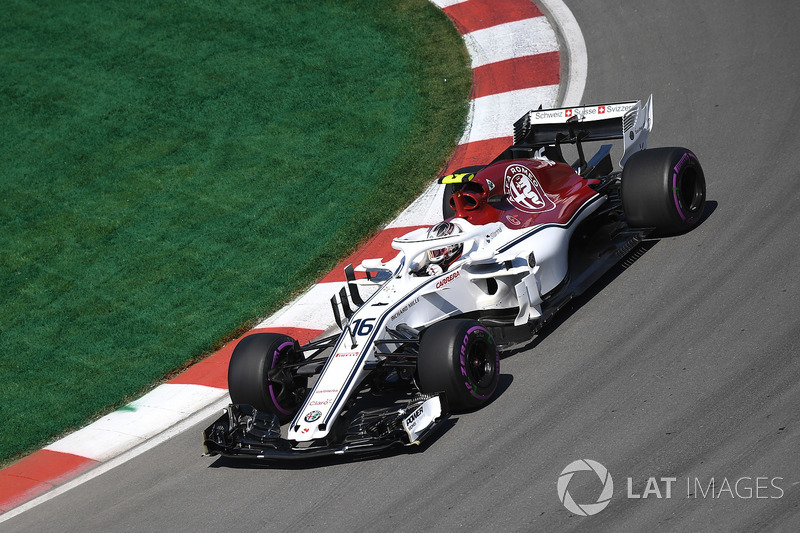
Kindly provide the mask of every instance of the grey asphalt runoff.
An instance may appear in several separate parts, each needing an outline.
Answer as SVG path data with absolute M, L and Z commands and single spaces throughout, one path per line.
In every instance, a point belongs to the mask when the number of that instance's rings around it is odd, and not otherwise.
M 706 172 L 709 201 L 704 222 L 690 234 L 657 241 L 633 264 L 606 277 L 592 293 L 578 300 L 532 345 L 502 359 L 501 395 L 483 410 L 455 417 L 439 437 L 421 450 L 362 461 L 325 461 L 293 466 L 267 466 L 201 457 L 200 425 L 102 475 L 0 525 L 3 531 L 117 532 L 184 531 L 485 531 L 800 530 L 800 210 L 800 179 L 797 150 L 800 145 L 800 70 L 796 54 L 800 47 L 800 3 L 784 1 L 614 1 L 567 0 L 587 40 L 589 67 L 584 103 L 654 98 L 655 124 L 649 146 L 683 145 L 696 152 Z M 556 484 L 563 468 L 577 459 L 591 459 L 605 465 L 614 482 L 613 498 L 603 511 L 586 517 L 572 514 L 560 503 Z M 568 489 L 578 503 L 594 503 L 600 492 L 600 480 L 590 472 L 578 472 Z

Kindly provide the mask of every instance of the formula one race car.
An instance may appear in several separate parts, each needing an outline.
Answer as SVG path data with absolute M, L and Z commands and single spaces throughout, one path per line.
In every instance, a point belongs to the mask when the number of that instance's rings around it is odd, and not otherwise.
M 646 237 L 682 233 L 697 225 L 705 206 L 705 178 L 697 157 L 685 148 L 645 149 L 652 122 L 652 96 L 643 107 L 639 101 L 527 112 L 514 126 L 514 143 L 490 164 L 462 169 L 439 180 L 445 186 L 444 222 L 414 231 L 392 241 L 399 254 L 388 262 L 373 259 L 345 269 L 348 285 L 331 302 L 340 333 L 302 345 L 286 335 L 262 332 L 244 337 L 233 351 L 228 377 L 232 406 L 203 433 L 206 453 L 274 459 L 371 452 L 392 446 L 415 444 L 430 436 L 449 414 L 477 409 L 491 400 L 497 389 L 500 363 L 499 350 L 528 341 L 554 313 L 617 264 Z M 621 171 L 614 171 L 610 153 L 613 144 L 605 144 L 587 161 L 584 156 L 584 143 L 622 139 Z M 575 164 L 565 162 L 562 147 L 578 152 Z M 354 270 L 366 273 L 359 280 Z

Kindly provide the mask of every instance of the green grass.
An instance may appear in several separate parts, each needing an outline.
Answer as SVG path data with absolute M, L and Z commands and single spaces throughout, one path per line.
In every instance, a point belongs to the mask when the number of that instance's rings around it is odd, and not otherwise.
M 0 463 L 7 462 L 132 399 L 164 376 L 209 353 L 330 270 L 337 261 L 412 199 L 444 165 L 463 127 L 470 85 L 469 63 L 461 39 L 445 16 L 424 0 L 278 2 L 226 1 L 181 3 L 104 1 L 71 2 L 10 0 L 0 27 L 0 310 Z

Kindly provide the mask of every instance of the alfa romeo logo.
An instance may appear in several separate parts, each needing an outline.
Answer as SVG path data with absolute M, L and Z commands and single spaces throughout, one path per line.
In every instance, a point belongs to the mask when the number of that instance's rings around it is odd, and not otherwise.
M 558 480 L 557 487 L 558 495 L 561 502 L 569 511 L 577 515 L 584 516 L 588 516 L 596 514 L 603 510 L 609 503 L 613 493 L 613 481 L 611 476 L 603 465 L 595 461 L 588 459 L 580 459 L 569 464 L 561 473 Z M 602 484 L 602 490 L 596 502 L 580 504 L 574 501 L 568 490 L 568 486 L 575 473 L 584 471 L 594 472 L 597 476 Z
M 512 164 L 507 167 L 504 179 L 504 189 L 510 203 L 519 210 L 530 213 L 551 211 L 556 205 L 546 195 L 543 189 L 530 169 L 525 166 L 518 164 Z
M 305 415 L 304 420 L 309 423 L 313 422 L 319 419 L 322 415 L 322 413 L 318 410 L 315 410 L 311 411 Z

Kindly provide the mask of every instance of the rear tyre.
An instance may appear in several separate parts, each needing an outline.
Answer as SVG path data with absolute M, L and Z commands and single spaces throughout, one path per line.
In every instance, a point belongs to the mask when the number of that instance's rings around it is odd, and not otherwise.
M 231 399 L 234 404 L 248 404 L 260 411 L 276 414 L 282 424 L 290 421 L 302 404 L 307 392 L 307 378 L 298 377 L 294 369 L 286 368 L 286 364 L 299 362 L 304 359 L 297 342 L 289 336 L 273 333 L 259 333 L 244 337 L 234 349 L 228 369 L 228 383 Z
M 499 377 L 499 352 L 489 332 L 477 322 L 464 319 L 442 321 L 428 328 L 421 338 L 417 366 L 420 390 L 425 393 L 444 392 L 449 408 L 455 412 L 476 409 L 488 403 L 495 394 Z
M 451 206 L 450 201 L 452 195 L 460 190 L 464 187 L 464 183 L 449 183 L 445 185 L 442 203 L 442 215 L 445 220 L 456 215 L 455 209 Z M 465 174 L 476 174 L 486 166 L 484 165 L 474 165 L 461 168 L 453 172 L 452 175 Z
M 623 209 L 630 227 L 653 227 L 659 235 L 669 235 L 683 233 L 693 228 L 700 220 L 705 205 L 706 193 L 704 174 L 696 155 L 686 148 L 670 147 L 643 150 L 632 155 L 624 166 L 621 181 L 621 190 Z
M 451 206 L 450 202 L 452 195 L 458 191 L 463 187 L 463 183 L 452 183 L 445 185 L 442 207 L 442 215 L 444 220 L 454 217 L 456 213 L 455 209 Z

